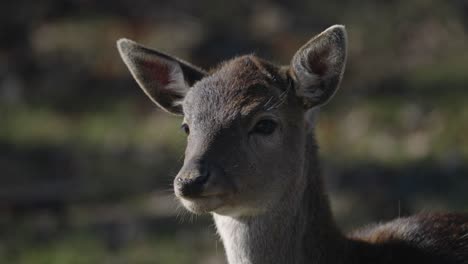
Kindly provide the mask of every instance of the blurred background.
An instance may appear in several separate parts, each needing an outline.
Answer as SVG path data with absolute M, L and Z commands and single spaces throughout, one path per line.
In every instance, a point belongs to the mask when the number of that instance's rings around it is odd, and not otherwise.
M 347 69 L 340 91 L 322 111 L 317 129 L 326 180 L 334 212 L 342 229 L 349 230 L 372 221 L 381 221 L 422 211 L 468 210 L 468 0 L 310 1 L 188 1 L 60 0 L 28 1 L 1 1 L 0 15 L 0 263 L 21 264 L 158 263 L 225 263 L 223 250 L 209 217 L 194 217 L 184 212 L 174 199 L 170 184 L 182 161 L 185 136 L 180 130 L 180 118 L 168 115 L 155 107 L 138 88 L 120 59 L 115 46 L 117 38 L 126 37 L 180 57 L 208 69 L 233 56 L 252 52 L 281 64 L 287 64 L 296 50 L 311 37 L 333 24 L 346 24 L 349 35 L 349 57 Z

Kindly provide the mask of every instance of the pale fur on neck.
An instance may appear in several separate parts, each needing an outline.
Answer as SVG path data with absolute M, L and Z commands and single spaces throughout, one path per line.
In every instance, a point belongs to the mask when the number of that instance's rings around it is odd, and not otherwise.
M 304 155 L 309 158 L 304 164 L 303 177 L 299 176 L 297 184 L 285 192 L 283 199 L 272 209 L 260 215 L 249 217 L 236 217 L 213 214 L 217 229 L 225 248 L 229 264 L 295 263 L 341 263 L 340 258 L 345 256 L 346 240 L 341 234 L 335 224 L 330 211 L 328 199 L 323 190 L 317 160 L 317 151 L 313 131 L 308 129 L 307 136 L 307 142 Z

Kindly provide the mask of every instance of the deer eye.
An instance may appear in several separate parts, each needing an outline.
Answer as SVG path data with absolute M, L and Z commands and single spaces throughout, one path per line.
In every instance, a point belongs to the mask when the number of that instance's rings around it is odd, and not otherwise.
M 185 123 L 181 125 L 181 129 L 188 135 L 190 134 L 190 130 L 188 124 Z
M 272 134 L 275 130 L 277 126 L 277 124 L 275 121 L 268 119 L 263 119 L 256 123 L 256 124 L 252 130 L 251 133 L 255 133 L 264 135 L 268 135 Z

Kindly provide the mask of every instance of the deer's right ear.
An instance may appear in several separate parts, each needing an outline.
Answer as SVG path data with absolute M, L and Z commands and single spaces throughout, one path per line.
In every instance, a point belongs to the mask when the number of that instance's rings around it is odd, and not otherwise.
M 118 50 L 124 62 L 139 85 L 152 101 L 167 112 L 181 115 L 183 112 L 181 102 L 192 85 L 206 75 L 205 71 L 179 59 L 168 55 L 145 47 L 133 41 L 126 39 L 120 39 L 117 43 Z

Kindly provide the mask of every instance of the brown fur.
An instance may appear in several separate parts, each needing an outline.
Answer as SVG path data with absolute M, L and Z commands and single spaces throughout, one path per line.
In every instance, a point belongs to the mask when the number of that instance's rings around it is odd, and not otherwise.
M 211 72 L 207 73 L 180 60 L 139 46 L 135 43 L 125 40 L 119 42 L 119 49 L 134 77 L 154 102 L 167 111 L 184 115 L 184 124 L 190 129 L 184 164 L 174 182 L 176 194 L 187 209 L 195 213 L 212 213 L 230 264 L 293 263 L 342 264 L 366 264 L 429 263 L 468 264 L 468 214 L 441 214 L 419 215 L 369 227 L 347 236 L 343 235 L 335 224 L 322 183 L 314 132 L 314 120 L 309 119 L 311 109 L 327 103 L 339 87 L 346 60 L 346 32 L 342 26 L 334 26 L 315 37 L 296 53 L 289 67 L 279 67 L 252 55 L 243 56 L 227 61 Z M 276 122 L 278 128 L 266 136 L 252 130 L 262 119 Z M 156 74 L 150 72 L 155 66 L 164 69 Z

